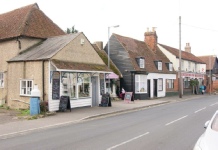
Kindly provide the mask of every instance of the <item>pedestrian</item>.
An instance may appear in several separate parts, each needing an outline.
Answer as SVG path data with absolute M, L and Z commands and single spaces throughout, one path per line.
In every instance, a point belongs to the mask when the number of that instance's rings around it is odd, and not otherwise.
M 206 85 L 204 85 L 204 92 L 206 92 Z
M 124 88 L 122 88 L 122 100 L 124 100 L 125 92 Z

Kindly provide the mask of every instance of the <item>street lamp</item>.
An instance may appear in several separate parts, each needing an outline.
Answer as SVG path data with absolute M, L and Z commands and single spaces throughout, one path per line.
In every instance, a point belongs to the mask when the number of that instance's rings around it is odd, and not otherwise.
M 116 26 L 109 26 L 108 29 L 108 67 L 110 70 L 110 28 L 116 28 L 120 26 L 118 25 L 114 25 Z M 109 88 L 107 89 L 110 90 L 110 78 L 109 80 L 109 84 L 108 82 L 109 86 L 108 85 Z M 109 92 L 111 91 L 107 91 Z

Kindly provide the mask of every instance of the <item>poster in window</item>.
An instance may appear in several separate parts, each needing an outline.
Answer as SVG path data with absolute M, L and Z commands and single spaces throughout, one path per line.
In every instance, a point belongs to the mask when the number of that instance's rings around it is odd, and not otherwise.
M 52 85 L 52 99 L 55 100 L 59 100 L 60 96 L 60 73 L 56 71 L 53 72 Z

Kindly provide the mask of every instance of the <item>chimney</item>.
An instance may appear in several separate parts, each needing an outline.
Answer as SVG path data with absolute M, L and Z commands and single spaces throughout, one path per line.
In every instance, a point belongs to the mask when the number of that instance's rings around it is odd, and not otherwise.
M 103 42 L 101 41 L 96 41 L 98 42 L 94 42 L 98 47 L 100 50 L 103 50 Z
M 185 50 L 186 52 L 191 53 L 191 50 L 190 43 L 186 43 Z
M 152 27 L 152 31 L 149 31 L 149 28 L 147 28 L 147 32 L 144 33 L 144 38 L 145 36 L 144 40 L 145 42 L 149 47 L 151 49 L 156 53 L 157 46 L 157 42 L 158 36 L 157 38 L 155 27 Z

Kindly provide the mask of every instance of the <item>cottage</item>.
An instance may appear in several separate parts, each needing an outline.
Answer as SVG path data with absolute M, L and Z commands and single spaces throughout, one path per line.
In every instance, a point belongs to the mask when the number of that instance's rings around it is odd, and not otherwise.
M 27 6 L 13 10 L 4 14 L 0 14 L 0 71 L 0 101 L 9 102 L 10 98 L 8 94 L 9 90 L 13 91 L 13 89 L 10 89 L 9 84 L 8 81 L 10 81 L 8 69 L 8 62 L 12 58 L 22 53 L 26 50 L 34 45 L 38 44 L 48 37 L 60 35 L 65 35 L 64 31 L 61 29 L 40 10 L 37 4 L 32 4 Z M 19 87 L 21 83 L 12 83 Z M 12 74 L 16 75 L 17 71 Z
M 158 97 L 162 97 L 166 96 L 166 88 L 169 79 L 173 84 L 173 80 L 176 79 L 176 75 L 172 66 L 173 64 L 169 60 L 160 50 L 157 46 L 157 38 L 156 31 L 152 32 L 145 32 L 145 41 L 141 41 L 131 38 L 122 36 L 117 34 L 113 34 L 110 38 L 110 57 L 113 62 L 122 74 L 122 78 L 120 78 L 120 89 L 124 88 L 126 92 L 133 92 L 133 96 L 135 100 L 138 99 L 142 100 L 152 98 Z M 107 44 L 104 50 L 107 52 Z

